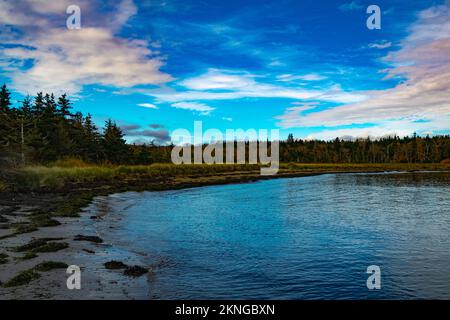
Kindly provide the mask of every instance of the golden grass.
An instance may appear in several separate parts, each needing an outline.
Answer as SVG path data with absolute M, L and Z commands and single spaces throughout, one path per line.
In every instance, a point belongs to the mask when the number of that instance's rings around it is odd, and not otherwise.
M 0 180 L 0 192 L 6 191 L 8 187 L 7 183 Z
M 84 164 L 72 167 L 64 166 L 27 166 L 19 170 L 21 181 L 24 185 L 33 188 L 40 188 L 44 187 L 55 188 L 61 187 L 68 183 L 81 183 L 99 182 L 111 183 L 129 180 L 149 179 L 159 177 L 196 178 L 231 174 L 235 175 L 244 174 L 259 174 L 260 165 L 238 164 L 216 164 L 212 165 L 204 164 L 198 165 L 194 164 L 188 165 L 161 164 L 141 165 L 90 165 Z M 283 163 L 280 167 L 279 173 L 309 173 L 332 172 L 364 172 L 428 170 L 432 171 L 441 170 L 450 170 L 450 165 L 446 164 L 317 164 Z

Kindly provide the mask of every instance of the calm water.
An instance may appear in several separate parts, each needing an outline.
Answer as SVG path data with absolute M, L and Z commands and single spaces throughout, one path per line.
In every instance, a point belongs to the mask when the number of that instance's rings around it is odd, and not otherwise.
M 177 299 L 321 299 L 450 298 L 450 174 L 417 173 L 411 174 L 344 174 L 273 180 L 247 184 L 216 186 L 165 192 L 125 193 L 96 200 L 94 208 L 100 213 L 108 212 L 104 219 L 96 223 L 100 235 L 120 248 L 141 256 L 145 263 L 159 265 L 151 279 L 149 298 Z M 366 286 L 368 265 L 378 265 L 381 269 L 381 290 L 368 290 Z

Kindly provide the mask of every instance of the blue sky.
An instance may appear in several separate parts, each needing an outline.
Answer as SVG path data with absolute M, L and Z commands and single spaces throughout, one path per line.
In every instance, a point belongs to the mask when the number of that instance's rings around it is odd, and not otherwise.
M 20 0 L 0 2 L 0 82 L 8 83 L 18 101 L 28 93 L 32 95 L 38 91 L 67 92 L 75 99 L 74 108 L 85 113 L 90 112 L 100 127 L 107 118 L 115 119 L 124 129 L 130 142 L 168 141 L 172 131 L 178 128 L 193 129 L 194 120 L 202 120 L 204 129 L 280 129 L 282 138 L 293 132 L 296 137 L 330 139 L 337 136 L 343 137 L 380 136 L 391 134 L 409 135 L 416 131 L 420 134 L 450 133 L 450 49 L 449 1 L 362 1 L 285 1 L 220 1 L 158 0 L 152 1 Z M 66 29 L 66 7 L 72 3 L 81 7 L 81 30 Z M 371 3 L 381 7 L 381 30 L 369 30 L 366 26 L 366 9 Z

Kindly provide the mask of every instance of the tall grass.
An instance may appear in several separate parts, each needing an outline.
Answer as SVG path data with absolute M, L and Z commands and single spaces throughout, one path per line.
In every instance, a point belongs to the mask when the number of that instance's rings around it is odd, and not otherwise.
M 25 187 L 36 188 L 48 187 L 51 188 L 58 188 L 63 186 L 68 183 L 86 183 L 98 181 L 105 182 L 116 182 L 119 180 L 132 180 L 147 179 L 155 177 L 199 176 L 203 176 L 214 175 L 233 172 L 243 172 L 256 171 L 260 169 L 260 165 L 225 165 L 209 165 L 205 164 L 195 165 L 152 164 L 152 165 L 119 166 L 105 165 L 100 166 L 86 165 L 73 167 L 57 166 L 28 166 L 19 170 L 19 178 Z
M 195 179 L 201 177 L 216 176 L 226 174 L 259 174 L 261 165 L 237 164 L 190 164 L 183 165 L 165 164 L 137 165 L 91 165 L 77 162 L 75 166 L 69 166 L 65 163 L 60 164 L 56 163 L 52 166 L 29 166 L 19 169 L 18 182 L 22 187 L 36 189 L 45 187 L 50 188 L 59 188 L 71 183 L 79 184 L 100 183 L 120 183 L 135 180 L 148 180 L 159 177 L 179 177 Z M 279 173 L 309 173 L 332 172 L 353 172 L 419 170 L 450 170 L 450 165 L 440 164 L 317 164 L 283 163 L 280 167 Z M 2 186 L 0 181 L 0 191 Z
M 0 180 L 0 192 L 6 191 L 8 187 L 7 183 L 3 181 Z

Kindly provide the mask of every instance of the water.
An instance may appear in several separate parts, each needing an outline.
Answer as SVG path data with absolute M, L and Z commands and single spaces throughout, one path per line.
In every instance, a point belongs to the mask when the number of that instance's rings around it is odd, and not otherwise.
M 334 174 L 300 178 L 270 180 L 247 184 L 214 186 L 174 191 L 119 194 L 97 200 L 95 209 L 108 214 L 96 224 L 100 235 L 116 246 L 141 255 L 147 264 L 159 264 L 150 280 L 149 298 L 164 299 L 368 299 L 450 298 L 450 173 L 393 173 L 387 174 Z M 366 283 L 368 276 L 366 270 L 369 265 L 378 265 L 381 269 L 381 290 L 367 290 Z

